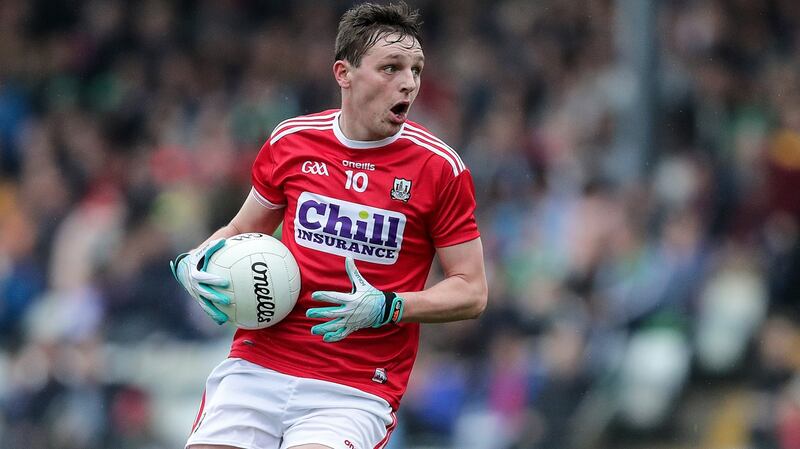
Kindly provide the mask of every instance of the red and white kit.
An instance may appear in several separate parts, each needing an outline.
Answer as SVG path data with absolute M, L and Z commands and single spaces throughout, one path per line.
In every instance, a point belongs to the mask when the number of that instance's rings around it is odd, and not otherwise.
M 283 121 L 274 131 L 259 153 L 252 170 L 253 194 L 265 208 L 285 208 L 282 240 L 296 258 L 301 271 L 302 287 L 297 305 L 287 318 L 276 325 L 263 330 L 237 330 L 230 355 L 289 375 L 324 380 L 350 386 L 385 399 L 396 410 L 404 393 L 417 351 L 419 332 L 418 323 L 403 323 L 359 330 L 338 343 L 327 343 L 309 330 L 321 321 L 305 317 L 307 308 L 331 305 L 311 300 L 310 295 L 315 290 L 349 291 L 351 287 L 345 271 L 344 256 L 352 256 L 363 276 L 378 289 L 398 292 L 423 290 L 436 247 L 445 247 L 476 239 L 479 235 L 474 215 L 475 197 L 471 175 L 455 151 L 418 124 L 406 122 L 398 133 L 381 141 L 363 142 L 346 139 L 338 125 L 339 109 Z

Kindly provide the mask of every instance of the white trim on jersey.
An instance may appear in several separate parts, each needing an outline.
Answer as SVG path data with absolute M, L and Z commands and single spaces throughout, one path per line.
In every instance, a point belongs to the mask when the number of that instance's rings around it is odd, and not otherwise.
M 328 130 L 333 129 L 333 124 L 329 123 L 322 122 L 318 122 L 318 126 L 298 126 L 290 127 L 275 136 L 270 139 L 270 145 L 273 145 L 279 140 L 285 136 L 291 134 L 304 130 Z
M 443 141 L 432 134 L 420 128 L 410 124 L 406 124 L 405 131 L 410 134 L 416 135 L 423 138 L 428 142 L 432 144 L 438 145 L 438 146 L 452 155 L 460 169 L 463 171 L 466 167 L 457 152 Z
M 364 149 L 379 148 L 392 143 L 400 138 L 404 138 L 444 158 L 452 167 L 455 176 L 467 169 L 457 152 L 440 139 L 425 130 L 405 122 L 396 134 L 377 141 L 358 141 L 347 138 L 342 131 L 338 120 L 342 110 L 338 110 L 329 114 L 318 116 L 302 116 L 284 120 L 274 129 L 270 139 L 270 144 L 273 145 L 286 135 L 305 130 L 325 130 L 332 129 L 335 136 L 340 143 L 346 147 L 354 149 Z
M 448 162 L 451 166 L 453 170 L 453 174 L 457 176 L 463 171 L 456 161 L 453 160 L 451 155 L 446 154 L 443 150 L 436 148 L 430 144 L 419 139 L 419 137 L 412 135 L 408 133 L 403 133 L 399 138 L 409 140 L 421 147 L 425 148 L 434 153 L 440 156 Z
M 338 118 L 341 111 L 338 111 L 333 121 L 333 128 L 334 134 L 341 144 L 349 148 L 356 149 L 366 149 L 379 148 L 390 144 L 396 141 L 400 136 L 403 131 L 405 124 L 402 125 L 400 130 L 396 134 L 380 140 L 374 141 L 359 141 L 350 139 L 346 137 L 340 127 Z
M 255 187 L 251 187 L 250 195 L 260 204 L 266 208 L 274 210 L 283 208 L 287 205 L 281 205 L 273 203 L 266 198 L 257 191 Z
M 329 122 L 333 117 L 337 116 L 338 112 L 335 112 L 320 116 L 301 116 L 287 119 L 278 124 L 273 130 L 271 134 L 271 138 L 273 136 L 284 128 L 299 125 L 311 125 Z

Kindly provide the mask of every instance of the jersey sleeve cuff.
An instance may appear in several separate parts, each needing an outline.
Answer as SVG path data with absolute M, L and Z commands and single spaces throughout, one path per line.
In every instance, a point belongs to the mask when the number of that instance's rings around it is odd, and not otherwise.
M 286 206 L 286 204 L 277 204 L 271 201 L 258 192 L 253 186 L 250 193 L 250 194 L 257 202 L 263 206 L 268 209 L 280 209 Z
M 480 237 L 480 232 L 476 230 L 475 232 L 467 234 L 458 235 L 446 240 L 438 240 L 434 242 L 434 248 L 442 248 L 452 246 L 459 244 L 468 242 L 476 239 Z

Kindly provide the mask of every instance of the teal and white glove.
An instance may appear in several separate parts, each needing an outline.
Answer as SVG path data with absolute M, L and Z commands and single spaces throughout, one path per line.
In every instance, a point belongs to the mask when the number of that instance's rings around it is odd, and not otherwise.
M 334 342 L 342 340 L 353 332 L 360 329 L 370 327 L 376 328 L 391 323 L 398 323 L 402 317 L 404 302 L 403 298 L 392 292 L 384 292 L 377 289 L 364 279 L 357 269 L 352 257 L 347 257 L 345 261 L 345 268 L 352 285 L 352 291 L 348 293 L 327 291 L 316 291 L 312 293 L 312 299 L 337 304 L 337 306 L 307 309 L 306 316 L 311 318 L 331 319 L 324 323 L 313 326 L 310 331 L 315 335 L 322 335 L 325 342 Z
M 184 288 L 200 305 L 203 310 L 218 324 L 222 324 L 228 321 L 228 316 L 214 305 L 229 305 L 231 301 L 229 297 L 217 291 L 213 287 L 227 288 L 229 284 L 228 280 L 219 276 L 206 272 L 211 255 L 224 246 L 226 239 L 216 239 L 191 251 L 178 255 L 174 261 L 170 261 L 170 267 L 175 278 Z

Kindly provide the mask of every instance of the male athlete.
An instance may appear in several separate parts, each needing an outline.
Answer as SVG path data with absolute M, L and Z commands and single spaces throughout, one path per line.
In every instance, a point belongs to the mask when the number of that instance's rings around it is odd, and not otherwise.
M 201 270 L 203 260 L 224 245 L 224 239 L 245 232 L 271 233 L 283 222 L 282 242 L 292 251 L 301 269 L 302 287 L 296 308 L 281 322 L 264 330 L 237 330 L 229 357 L 209 375 L 201 409 L 186 446 L 193 449 L 229 448 L 260 449 L 369 449 L 385 446 L 396 423 L 394 413 L 405 390 L 417 351 L 420 322 L 442 322 L 475 318 L 486 308 L 487 296 L 482 247 L 474 216 L 474 189 L 469 171 L 453 150 L 421 126 L 406 119 L 419 90 L 424 57 L 419 38 L 418 14 L 403 3 L 385 6 L 361 4 L 344 13 L 339 25 L 333 74 L 342 92 L 341 108 L 287 120 L 277 126 L 257 156 L 252 171 L 253 188 L 236 216 L 198 248 L 177 258 L 173 266 L 176 277 L 214 320 L 221 324 L 229 318 L 214 305 L 230 301 L 214 288 L 228 282 Z M 424 288 L 434 254 L 438 256 L 445 278 L 429 288 Z

